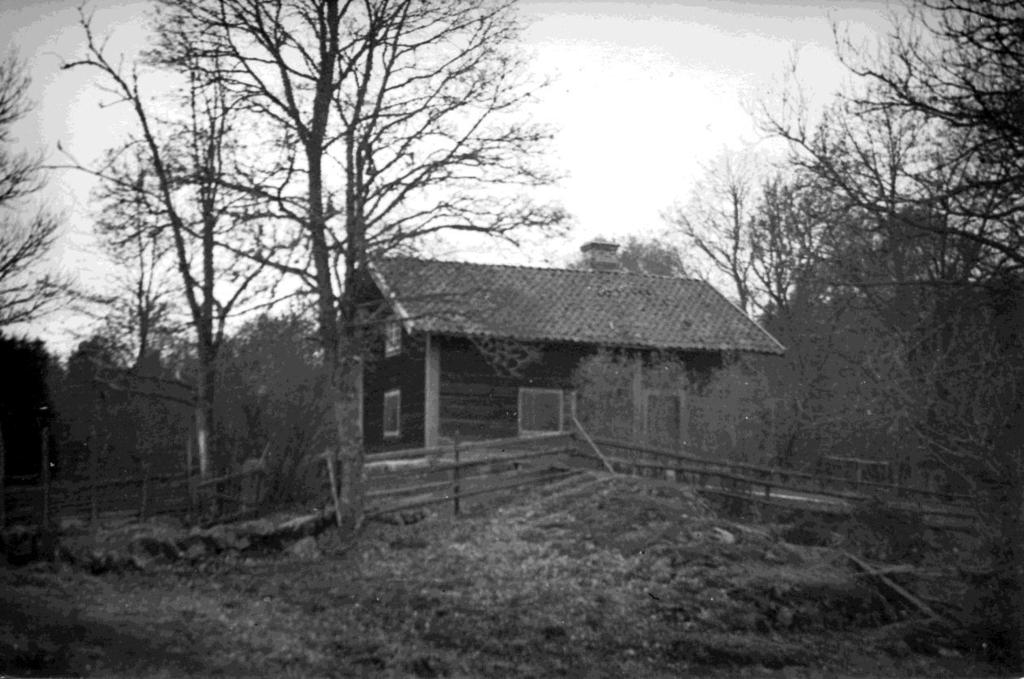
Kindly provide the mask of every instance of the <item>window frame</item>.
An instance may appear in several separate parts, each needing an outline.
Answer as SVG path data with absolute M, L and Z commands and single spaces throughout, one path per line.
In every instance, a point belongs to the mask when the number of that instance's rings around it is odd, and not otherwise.
M 395 439 L 401 437 L 401 389 L 394 389 L 384 392 L 383 399 L 382 422 L 382 434 L 384 439 Z M 395 416 L 395 429 L 388 431 L 388 416 L 389 400 L 394 400 Z
M 397 319 L 390 319 L 385 323 L 384 342 L 384 349 L 385 357 L 391 357 L 402 353 L 402 334 L 403 334 L 401 322 Z
M 561 433 L 565 431 L 565 394 L 564 390 L 556 388 L 524 387 L 520 386 L 518 391 L 517 406 L 517 430 L 519 436 L 538 436 L 550 434 Z M 532 430 L 524 429 L 523 424 L 524 406 L 523 408 L 524 396 L 528 393 L 551 394 L 557 394 L 558 398 L 558 417 L 557 430 Z

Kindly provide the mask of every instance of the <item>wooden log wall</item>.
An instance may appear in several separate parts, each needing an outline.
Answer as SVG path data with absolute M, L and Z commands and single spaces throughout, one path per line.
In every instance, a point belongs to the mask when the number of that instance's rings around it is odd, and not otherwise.
M 568 344 L 537 344 L 530 347 L 536 356 L 534 360 L 523 365 L 513 374 L 504 372 L 485 356 L 470 340 L 462 338 L 440 338 L 440 437 L 461 441 L 503 438 L 516 436 L 518 432 L 518 400 L 520 387 L 560 389 L 566 392 L 565 403 L 568 407 L 568 393 L 573 387 L 573 374 L 581 359 L 591 353 L 590 348 Z

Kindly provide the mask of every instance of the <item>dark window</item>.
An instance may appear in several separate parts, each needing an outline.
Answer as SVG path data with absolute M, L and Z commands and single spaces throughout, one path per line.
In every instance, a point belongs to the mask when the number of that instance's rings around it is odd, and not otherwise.
M 401 393 L 398 389 L 389 391 L 384 394 L 383 423 L 383 435 L 387 438 L 394 438 L 400 436 L 400 421 Z

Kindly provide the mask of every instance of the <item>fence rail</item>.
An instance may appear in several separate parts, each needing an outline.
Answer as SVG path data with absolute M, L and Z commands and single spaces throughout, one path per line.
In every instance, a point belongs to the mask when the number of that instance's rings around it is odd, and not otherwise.
M 565 478 L 581 471 L 580 465 L 573 465 L 569 459 L 578 454 L 575 440 L 570 433 L 537 437 L 502 439 L 391 452 L 369 456 L 366 466 L 367 516 L 373 516 L 436 505 L 450 504 L 454 514 L 460 513 L 464 501 L 471 498 Z
M 594 442 L 608 455 L 624 461 L 643 462 L 646 457 L 693 463 L 711 471 L 718 470 L 735 473 L 754 483 L 766 483 L 796 491 L 819 492 L 842 490 L 866 491 L 895 498 L 919 499 L 947 504 L 958 504 L 969 505 L 974 499 L 972 495 L 938 491 L 891 483 L 853 479 L 803 471 L 745 463 L 711 460 L 701 457 L 614 439 L 594 438 Z M 855 498 L 866 498 L 867 492 L 854 492 Z M 666 462 L 663 466 L 667 468 L 672 466 Z

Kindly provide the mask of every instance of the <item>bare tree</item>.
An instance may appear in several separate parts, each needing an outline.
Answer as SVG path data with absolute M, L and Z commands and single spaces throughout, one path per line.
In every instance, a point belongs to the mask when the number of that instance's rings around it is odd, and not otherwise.
M 195 333 L 199 373 L 196 380 L 196 448 L 201 476 L 211 474 L 214 457 L 211 447 L 218 352 L 224 340 L 228 320 L 266 295 L 265 264 L 236 254 L 235 250 L 258 236 L 257 231 L 244 228 L 254 219 L 247 194 L 228 189 L 233 168 L 233 143 L 236 130 L 235 103 L 219 83 L 199 79 L 197 55 L 182 33 L 172 34 L 164 40 L 178 40 L 177 62 L 183 82 L 177 117 L 154 115 L 152 102 L 142 93 L 138 63 L 127 73 L 120 63 L 111 62 L 94 36 L 89 16 L 82 14 L 81 23 L 87 39 L 86 55 L 65 64 L 64 68 L 92 68 L 103 75 L 104 89 L 133 110 L 139 133 L 111 154 L 103 168 L 78 167 L 102 179 L 108 212 L 132 205 L 139 209 L 136 220 L 108 220 L 106 234 L 113 244 L 152 240 L 157 247 L 171 249 L 191 327 Z M 150 64 L 165 65 L 158 53 L 150 59 Z M 228 241 L 235 243 L 234 249 L 220 246 Z
M 950 217 L 945 223 L 920 226 L 973 243 L 988 252 L 990 267 L 1024 268 L 1024 128 L 1020 123 L 1024 78 L 1024 10 L 1019 3 L 1002 0 L 917 0 L 884 44 L 879 57 L 870 59 L 857 55 L 847 41 L 840 43 L 840 54 L 851 71 L 870 85 L 850 96 L 851 104 L 861 110 L 888 112 L 891 117 L 914 120 L 935 139 L 938 153 L 927 161 L 933 169 L 944 168 L 935 182 L 931 173 L 920 176 L 927 190 L 915 197 L 920 205 L 930 207 L 939 204 Z
M 42 209 L 32 209 L 27 200 L 43 187 L 41 159 L 26 152 L 17 153 L 7 148 L 12 141 L 10 127 L 29 111 L 27 92 L 29 80 L 24 66 L 13 53 L 0 59 L 0 327 L 33 319 L 54 307 L 67 292 L 67 284 L 36 272 L 54 242 L 59 226 L 57 219 Z
M 864 56 L 864 50 L 840 36 L 839 54 L 857 79 L 815 123 L 799 95 L 762 103 L 757 114 L 763 131 L 790 143 L 791 161 L 829 184 L 850 208 L 872 216 L 878 229 L 897 223 L 947 240 L 959 250 L 977 249 L 976 276 L 1024 266 L 1024 137 L 1019 128 L 1019 94 L 1024 78 L 1024 61 L 1020 58 L 1022 13 L 1018 4 L 994 0 L 975 3 L 956 0 L 922 0 L 913 4 L 874 57 Z M 919 219 L 922 214 L 941 215 L 941 219 Z
M 513 238 L 516 229 L 548 226 L 561 216 L 559 211 L 530 202 L 519 189 L 547 184 L 552 178 L 535 163 L 546 132 L 524 122 L 516 113 L 533 93 L 514 48 L 519 31 L 512 0 L 418 2 L 413 0 L 207 0 L 203 2 L 165 1 L 172 25 L 185 27 L 205 59 L 206 78 L 224 83 L 268 134 L 264 156 L 276 174 L 249 187 L 295 227 L 290 240 L 305 249 L 306 266 L 273 264 L 301 279 L 316 301 L 319 340 L 330 382 L 340 464 L 339 511 L 348 527 L 358 527 L 362 514 L 361 380 L 366 319 L 359 301 L 370 258 L 430 235 L 458 231 Z M 265 253 L 256 250 L 250 255 L 271 263 Z
M 806 304 L 815 297 L 827 294 L 828 282 L 821 280 L 821 269 L 834 251 L 834 226 L 841 218 L 832 205 L 826 192 L 807 177 L 797 173 L 786 176 L 779 172 L 763 181 L 759 189 L 759 198 L 752 212 L 748 227 L 750 242 L 749 264 L 752 294 L 763 317 L 769 315 L 779 318 L 788 315 L 791 304 Z
M 724 276 L 731 284 L 737 303 L 743 311 L 762 316 L 769 312 L 775 316 L 784 313 L 798 287 L 811 295 L 814 261 L 820 258 L 825 242 L 828 220 L 835 216 L 825 214 L 831 208 L 827 195 L 819 192 L 806 173 L 777 170 L 769 175 L 767 162 L 749 150 L 743 153 L 726 152 L 706 168 L 706 176 L 695 186 L 688 204 L 672 207 L 664 216 L 670 227 L 682 241 L 682 249 L 689 254 L 688 268 L 708 276 Z
M 170 338 L 179 334 L 187 328 L 177 301 L 182 297 L 178 284 L 173 245 L 162 227 L 159 208 L 154 214 L 152 201 L 147 200 L 145 170 L 141 170 L 131 192 L 119 183 L 100 189 L 97 196 L 104 206 L 97 225 L 103 244 L 118 266 L 117 289 L 105 306 L 103 318 L 105 332 L 125 354 L 123 362 L 137 369 Z M 146 159 L 133 158 L 129 166 L 118 168 L 114 176 L 126 177 L 131 168 L 147 167 Z
M 813 126 L 806 110 L 763 107 L 762 124 L 768 132 L 791 143 L 791 161 L 817 179 L 847 214 L 847 266 L 832 271 L 878 319 L 887 342 L 860 364 L 875 393 L 875 412 L 892 416 L 892 426 L 913 435 L 931 463 L 957 470 L 980 500 L 985 526 L 994 527 L 991 544 L 1001 552 L 1002 595 L 1008 603 L 1001 633 L 1018 666 L 1024 666 L 1024 533 L 1024 478 L 1021 471 L 1024 376 L 1019 338 L 1022 271 L 1024 260 L 1024 128 L 1019 124 L 1024 80 L 1024 9 L 1019 3 L 996 0 L 922 0 L 913 4 L 873 56 L 840 39 L 839 51 L 857 81 Z
M 726 150 L 704 168 L 705 176 L 695 185 L 688 203 L 674 206 L 663 217 L 682 239 L 684 252 L 694 252 L 696 256 L 686 263 L 694 271 L 704 271 L 706 276 L 714 272 L 727 278 L 733 289 L 739 307 L 745 311 L 751 310 L 753 301 L 751 259 L 752 246 L 750 228 L 751 213 L 755 203 L 760 180 L 754 156 L 748 152 L 743 153 Z

